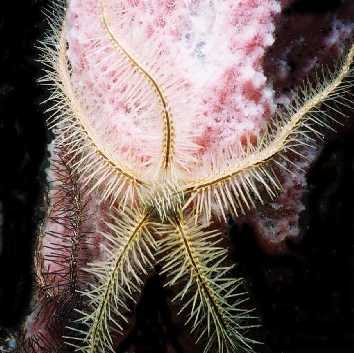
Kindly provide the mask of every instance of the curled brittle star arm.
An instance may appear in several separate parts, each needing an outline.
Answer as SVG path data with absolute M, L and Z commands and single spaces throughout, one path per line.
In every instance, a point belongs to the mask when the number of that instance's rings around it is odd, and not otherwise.
M 52 94 L 48 100 L 55 104 L 50 110 L 52 114 L 49 120 L 50 127 L 56 131 L 56 144 L 65 148 L 73 160 L 78 159 L 77 163 L 73 165 L 74 171 L 79 173 L 84 183 L 92 185 L 93 190 L 105 185 L 105 189 L 102 193 L 102 197 L 106 199 L 111 197 L 116 201 L 120 196 L 125 202 L 128 197 L 135 198 L 131 195 L 137 194 L 140 198 L 140 189 L 149 188 L 149 183 L 112 156 L 102 145 L 96 141 L 95 135 L 86 121 L 85 113 L 77 97 L 71 82 L 70 73 L 66 53 L 65 28 L 61 28 L 50 40 L 49 43 L 44 43 L 42 50 L 43 54 L 43 63 L 47 66 L 46 75 L 41 81 L 51 86 Z

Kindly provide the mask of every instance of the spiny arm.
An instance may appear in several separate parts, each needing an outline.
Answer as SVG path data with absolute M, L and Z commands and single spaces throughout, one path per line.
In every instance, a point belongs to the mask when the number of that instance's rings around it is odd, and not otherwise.
M 82 337 L 76 338 L 68 338 L 68 343 L 84 353 L 94 353 L 113 349 L 112 331 L 122 331 L 126 323 L 130 305 L 134 303 L 142 288 L 143 279 L 154 264 L 155 241 L 152 235 L 150 221 L 150 213 L 145 211 L 130 211 L 126 209 L 124 215 L 119 215 L 116 209 L 113 214 L 111 221 L 106 223 L 107 230 L 103 234 L 108 244 L 105 248 L 105 252 L 108 256 L 107 260 L 95 263 L 89 267 L 88 272 L 95 276 L 98 281 L 82 294 L 89 301 L 87 312 L 81 311 L 81 316 L 77 323 L 82 324 L 87 329 L 79 329 L 72 327 L 72 331 Z M 79 341 L 78 345 L 74 340 Z
M 55 132 L 57 136 L 57 145 L 65 147 L 69 156 L 80 161 L 72 165 L 80 176 L 82 183 L 91 186 L 91 190 L 99 189 L 103 184 L 106 189 L 100 193 L 103 199 L 113 199 L 112 203 L 118 200 L 121 204 L 125 204 L 137 197 L 140 198 L 142 189 L 148 188 L 148 183 L 122 163 L 117 161 L 102 145 L 97 142 L 92 131 L 86 123 L 85 112 L 79 101 L 71 82 L 69 66 L 66 53 L 65 29 L 54 22 L 51 35 L 41 43 L 41 60 L 45 68 L 45 76 L 39 81 L 48 86 L 52 93 L 47 101 L 51 102 L 49 125 Z
M 237 215 L 244 213 L 255 205 L 255 202 L 262 202 L 263 197 L 260 189 L 263 188 L 273 199 L 281 188 L 273 169 L 275 167 L 284 168 L 284 163 L 293 164 L 291 160 L 285 155 L 289 152 L 302 158 L 301 150 L 313 142 L 312 135 L 321 135 L 318 130 L 321 127 L 331 128 L 331 124 L 336 121 L 334 115 L 344 115 L 340 110 L 341 107 L 352 108 L 354 103 L 347 96 L 352 85 L 354 50 L 354 44 L 348 51 L 338 70 L 323 77 L 324 82 L 317 82 L 313 85 L 305 84 L 295 96 L 292 103 L 287 109 L 286 113 L 280 114 L 273 119 L 259 140 L 256 146 L 250 144 L 243 148 L 243 152 L 236 162 L 225 160 L 225 170 L 213 170 L 209 177 L 191 182 L 183 191 L 190 196 L 186 206 L 196 199 L 196 218 L 202 212 L 209 220 L 212 213 L 212 203 L 216 203 L 225 219 L 227 210 Z
M 88 217 L 87 200 L 83 195 L 84 193 L 78 182 L 78 175 L 74 173 L 68 162 L 68 158 L 63 150 L 55 149 L 53 153 L 51 164 L 51 170 L 52 180 L 50 180 L 50 207 L 39 246 L 36 262 L 38 281 L 43 290 L 51 296 L 60 293 L 75 295 L 76 290 L 82 287 L 83 282 L 87 279 L 87 274 L 81 271 L 81 266 L 85 264 L 87 260 L 87 248 L 91 238 L 87 231 L 87 223 Z M 42 259 L 40 253 L 44 254 Z
M 171 171 L 171 165 L 173 158 L 175 145 L 174 138 L 174 129 L 172 116 L 167 99 L 162 89 L 158 83 L 146 69 L 140 65 L 138 61 L 125 49 L 112 31 L 110 23 L 105 6 L 105 0 L 99 0 L 100 6 L 101 6 L 102 20 L 103 27 L 113 45 L 118 51 L 124 55 L 132 67 L 142 75 L 153 91 L 158 101 L 161 108 L 161 114 L 163 125 L 163 133 L 161 165 L 161 170 L 167 174 Z
M 239 352 L 253 352 L 252 345 L 253 341 L 245 336 L 245 331 L 248 327 L 247 322 L 250 318 L 249 311 L 243 309 L 241 304 L 246 300 L 245 294 L 241 292 L 242 280 L 229 278 L 232 267 L 223 265 L 227 251 L 217 245 L 221 240 L 220 233 L 195 224 L 193 219 L 184 219 L 183 215 L 180 214 L 170 219 L 170 224 L 160 225 L 158 230 L 163 238 L 160 242 L 160 251 L 162 267 L 161 275 L 167 276 L 167 285 L 173 287 L 177 292 L 174 300 L 180 308 L 180 313 L 184 313 L 189 317 L 187 321 L 198 340 L 204 343 L 204 353 L 215 351 L 226 353 Z

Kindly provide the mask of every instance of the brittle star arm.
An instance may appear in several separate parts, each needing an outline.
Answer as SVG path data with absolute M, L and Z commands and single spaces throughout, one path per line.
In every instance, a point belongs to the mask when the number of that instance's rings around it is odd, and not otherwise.
M 187 322 L 196 338 L 204 343 L 204 352 L 253 352 L 252 344 L 256 343 L 245 336 L 245 330 L 250 327 L 248 322 L 251 317 L 249 310 L 242 308 L 242 303 L 247 300 L 247 296 L 242 291 L 242 278 L 232 279 L 232 266 L 225 265 L 226 250 L 218 245 L 222 238 L 220 232 L 209 227 L 196 225 L 193 218 L 189 216 L 185 217 L 181 213 L 170 218 L 169 223 L 158 225 L 157 229 L 162 236 L 158 251 L 161 258 L 162 269 L 160 275 L 166 278 L 166 284 L 174 289 L 177 293 L 173 300 L 180 309 L 179 314 L 183 313 L 188 318 Z
M 86 274 L 80 267 L 87 260 L 86 248 L 91 240 L 91 234 L 87 233 L 85 229 L 85 224 L 88 218 L 87 201 L 83 191 L 78 182 L 78 178 L 77 174 L 73 172 L 68 162 L 69 157 L 62 153 L 57 148 L 54 152 L 56 157 L 51 160 L 51 171 L 53 178 L 50 182 L 50 205 L 46 222 L 42 226 L 42 230 L 40 234 L 37 252 L 35 259 L 37 282 L 42 290 L 49 296 L 54 296 L 61 292 L 72 296 L 76 295 L 76 291 L 87 280 Z M 54 269 L 51 267 L 54 263 Z
M 352 85 L 354 49 L 354 44 L 348 51 L 337 71 L 326 75 L 324 83 L 318 82 L 313 85 L 308 84 L 302 87 L 285 114 L 279 116 L 277 120 L 271 122 L 256 146 L 248 145 L 236 162 L 228 161 L 226 170 L 214 171 L 210 176 L 203 179 L 192 181 L 180 191 L 187 195 L 188 201 L 184 207 L 188 207 L 191 202 L 196 200 L 196 219 L 199 214 L 204 214 L 209 220 L 212 213 L 212 204 L 216 203 L 226 220 L 226 213 L 230 212 L 237 216 L 240 213 L 244 213 L 255 205 L 255 201 L 263 203 L 263 197 L 260 190 L 261 186 L 273 199 L 281 188 L 273 169 L 275 167 L 285 168 L 284 161 L 289 165 L 294 164 L 285 154 L 290 152 L 302 158 L 301 149 L 312 142 L 311 135 L 321 135 L 318 130 L 321 127 L 331 128 L 331 124 L 335 119 L 335 115 L 344 115 L 335 105 L 349 108 L 353 108 L 353 103 L 347 96 Z
M 162 88 L 157 81 L 139 62 L 122 44 L 113 31 L 111 27 L 110 21 L 106 12 L 105 4 L 105 0 L 99 0 L 101 12 L 102 25 L 112 44 L 116 50 L 124 55 L 129 62 L 131 66 L 141 74 L 149 85 L 154 93 L 155 96 L 161 109 L 161 116 L 163 124 L 161 163 L 160 168 L 167 174 L 171 170 L 174 152 L 174 130 L 173 121 L 167 98 L 164 93 Z
M 133 201 L 136 196 L 140 200 L 142 189 L 149 189 L 149 183 L 111 155 L 107 149 L 96 141 L 92 130 L 86 122 L 85 112 L 77 98 L 71 82 L 69 69 L 66 54 L 66 42 L 64 38 L 65 29 L 63 28 L 50 41 L 43 49 L 43 60 L 47 67 L 46 75 L 42 81 L 50 85 L 52 93 L 49 99 L 54 104 L 50 111 L 54 113 L 49 120 L 50 126 L 57 134 L 56 146 L 64 146 L 73 160 L 78 160 L 73 166 L 75 172 L 79 174 L 83 183 L 91 185 L 91 190 L 96 190 L 104 184 L 105 188 L 100 194 L 103 199 L 112 199 L 112 204 L 117 201 L 122 204 L 127 202 L 129 198 Z
M 88 312 L 80 311 L 81 316 L 77 323 L 84 325 L 85 329 L 77 329 L 74 324 L 71 328 L 75 337 L 67 337 L 67 343 L 86 353 L 94 353 L 108 350 L 113 352 L 114 340 L 111 335 L 115 331 L 122 332 L 128 320 L 129 307 L 137 300 L 148 272 L 154 265 L 154 255 L 156 248 L 151 221 L 151 211 L 131 211 L 126 208 L 123 215 L 117 210 L 112 211 L 111 220 L 105 224 L 107 229 L 103 234 L 106 244 L 105 249 L 106 260 L 91 264 L 87 271 L 96 277 L 97 282 L 81 293 L 88 299 Z

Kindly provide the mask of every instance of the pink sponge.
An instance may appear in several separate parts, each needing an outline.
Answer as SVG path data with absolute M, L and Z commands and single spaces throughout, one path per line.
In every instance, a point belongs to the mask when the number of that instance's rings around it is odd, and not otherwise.
M 230 150 L 249 139 L 255 139 L 274 110 L 274 93 L 263 72 L 262 63 L 265 51 L 273 42 L 274 18 L 281 8 L 277 0 L 234 0 L 220 1 L 198 0 L 163 0 L 149 1 L 135 0 L 123 1 L 71 0 L 68 8 L 67 25 L 68 56 L 72 69 L 72 82 L 81 104 L 85 109 L 85 125 L 112 158 L 145 175 L 155 171 L 161 152 L 164 128 L 161 116 L 161 101 L 152 86 L 139 70 L 132 70 L 127 54 L 150 75 L 164 95 L 174 125 L 175 143 L 175 160 L 182 170 L 190 174 L 203 174 L 208 168 L 211 157 Z

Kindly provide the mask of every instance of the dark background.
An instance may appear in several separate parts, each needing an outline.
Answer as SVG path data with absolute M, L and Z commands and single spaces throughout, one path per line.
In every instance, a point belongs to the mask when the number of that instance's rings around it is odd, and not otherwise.
M 234 257 L 248 280 L 253 300 L 263 319 L 263 327 L 260 331 L 260 337 L 266 344 L 259 348 L 259 352 L 287 353 L 348 353 L 354 350 L 354 130 L 349 122 L 347 128 L 329 139 L 322 154 L 308 174 L 309 191 L 305 199 L 307 210 L 302 216 L 303 239 L 300 243 L 289 245 L 292 250 L 289 254 L 272 256 L 264 254 L 257 246 L 250 227 L 230 226 L 230 238 L 234 246 Z M 47 27 L 42 11 L 49 2 L 44 0 L 24 0 L 20 1 L 2 1 L 0 7 L 0 107 L 1 145 L 0 190 L 2 221 L 0 241 L 0 335 L 16 329 L 28 311 L 33 279 L 31 267 L 36 228 L 40 222 L 44 183 L 44 169 L 47 157 L 46 147 L 49 137 L 45 127 L 43 109 L 40 103 L 46 95 L 36 82 L 40 75 L 40 64 L 35 60 L 40 56 L 34 45 L 43 37 Z M 137 309 L 137 317 L 134 329 L 123 345 L 122 349 L 134 346 L 136 353 L 167 353 L 166 346 L 173 347 L 176 352 L 189 352 L 182 328 L 172 322 L 166 296 L 159 279 L 155 276 L 148 283 L 142 300 Z M 287 16 L 326 16 L 342 6 L 343 1 L 301 1 L 294 1 L 287 11 Z

